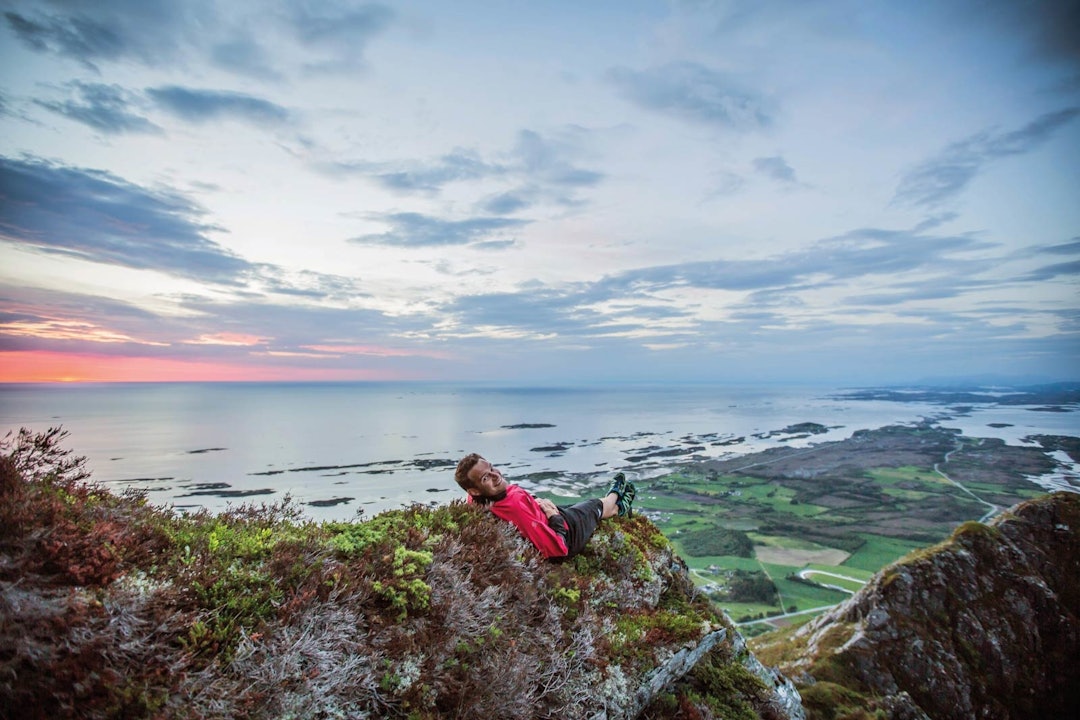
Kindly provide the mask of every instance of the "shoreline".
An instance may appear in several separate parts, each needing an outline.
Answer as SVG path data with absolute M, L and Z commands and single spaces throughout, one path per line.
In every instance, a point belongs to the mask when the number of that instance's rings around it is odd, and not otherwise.
M 930 421 L 956 428 L 973 437 L 997 438 L 1013 446 L 1036 434 L 1080 436 L 1080 404 L 1056 404 L 1067 412 L 1043 412 L 1047 404 L 1027 406 L 992 402 L 960 405 L 934 401 L 923 391 L 882 400 L 863 391 L 795 393 L 767 388 L 711 388 L 713 395 L 681 386 L 651 387 L 637 395 L 627 388 L 551 389 L 482 387 L 473 395 L 457 386 L 405 385 L 284 386 L 122 388 L 118 394 L 98 387 L 93 405 L 59 402 L 65 392 L 22 393 L 23 403 L 8 403 L 0 422 L 39 428 L 58 424 L 70 431 L 73 448 L 89 456 L 94 480 L 114 490 L 144 490 L 151 502 L 180 509 L 220 511 L 237 502 L 273 502 L 289 493 L 313 520 L 349 519 L 360 509 L 367 515 L 418 503 L 438 505 L 459 493 L 450 471 L 460 457 L 477 450 L 526 487 L 567 497 L 600 486 L 618 470 L 638 479 L 654 478 L 691 464 L 742 457 L 784 448 L 802 449 L 846 439 L 860 430 Z M 1047 479 L 1047 488 L 1067 482 L 1069 471 Z M 938 400 L 959 398 L 949 389 Z
M 636 481 L 653 480 L 688 468 L 735 465 L 741 471 L 763 464 L 771 464 L 826 451 L 824 446 L 842 444 L 861 434 L 877 432 L 891 426 L 855 429 L 844 439 L 812 442 L 830 431 L 846 430 L 845 426 L 826 426 L 807 422 L 752 436 L 777 442 L 773 447 L 743 453 L 730 448 L 739 446 L 746 437 L 724 438 L 712 433 L 679 437 L 673 444 L 640 446 L 641 436 L 603 438 L 635 445 L 621 464 L 601 463 L 602 467 L 574 472 L 532 470 L 529 463 L 518 462 L 505 465 L 509 478 L 533 493 L 547 493 L 556 498 L 577 498 L 604 487 L 615 472 L 623 472 Z M 329 481 L 350 489 L 341 493 L 327 492 L 325 496 L 301 501 L 306 513 L 320 521 L 318 510 L 334 509 L 335 519 L 342 519 L 337 510 L 347 510 L 351 516 L 361 511 L 366 516 L 415 504 L 437 506 L 461 496 L 451 474 L 458 459 L 449 457 L 417 458 L 272 469 L 248 473 L 250 477 L 312 476 L 324 479 L 349 477 L 352 481 Z M 1062 491 L 1080 492 L 1080 453 L 1075 449 L 1080 439 L 1072 436 L 1026 436 L 1022 445 L 1001 444 L 1007 448 L 1040 448 L 1056 465 L 1045 473 L 1026 476 L 1027 481 L 1047 492 Z M 189 501 L 193 498 L 211 498 L 242 502 L 260 502 L 292 495 L 293 486 L 238 489 L 227 483 L 178 482 L 170 496 L 174 510 L 195 510 L 205 505 Z M 414 482 L 413 499 L 369 513 L 368 508 L 387 498 L 382 487 L 372 487 L 366 496 L 357 489 L 355 478 L 387 476 L 390 481 L 400 473 L 423 474 L 424 482 Z M 163 492 L 169 488 L 147 488 L 138 484 L 176 481 L 171 477 L 125 479 L 104 484 Z M 546 457 L 561 457 L 575 446 L 567 443 L 557 450 L 535 448 Z M 1058 444 L 1045 447 L 1039 445 L 1038 437 L 1057 438 Z M 908 423 L 909 428 L 923 423 L 942 428 L 941 419 Z M 1052 449 L 1072 440 L 1074 456 L 1064 449 Z M 702 454 L 709 447 L 725 449 L 718 455 Z M 887 463 L 887 453 L 878 448 L 879 462 Z M 957 437 L 986 441 L 993 440 L 961 434 Z M 810 441 L 804 445 L 795 445 L 793 441 Z M 450 497 L 433 497 L 448 492 Z

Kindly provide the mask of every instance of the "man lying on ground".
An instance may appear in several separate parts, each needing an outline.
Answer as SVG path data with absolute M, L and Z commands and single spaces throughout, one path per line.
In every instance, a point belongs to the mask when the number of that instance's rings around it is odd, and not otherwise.
M 616 475 L 605 497 L 582 501 L 571 506 L 558 506 L 546 499 L 538 499 L 517 485 L 508 483 L 500 471 L 475 452 L 463 458 L 458 464 L 455 473 L 455 480 L 468 494 L 468 500 L 486 507 L 497 516 L 514 524 L 525 538 L 529 540 L 547 559 L 567 559 L 580 553 L 603 519 L 631 514 L 636 491 L 634 486 L 621 472 Z

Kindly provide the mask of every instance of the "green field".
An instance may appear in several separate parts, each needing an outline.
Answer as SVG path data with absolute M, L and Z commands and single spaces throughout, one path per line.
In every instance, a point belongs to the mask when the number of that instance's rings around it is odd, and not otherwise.
M 866 543 L 843 563 L 845 569 L 851 568 L 864 570 L 873 573 L 888 565 L 912 551 L 926 546 L 927 543 L 914 542 L 900 539 L 879 536 L 867 533 L 860 534 Z
M 959 523 L 980 518 L 988 509 L 933 469 L 934 464 L 965 441 L 945 430 L 923 427 L 888 427 L 861 435 L 859 447 L 866 447 L 867 436 L 878 442 L 854 460 L 849 449 L 832 469 L 808 471 L 797 461 L 786 469 L 771 460 L 749 470 L 763 475 L 726 473 L 702 466 L 685 467 L 657 478 L 635 480 L 639 489 L 635 507 L 655 522 L 691 569 L 692 579 L 738 622 L 831 606 L 846 599 L 876 572 L 909 553 L 946 538 Z M 1020 486 L 1013 477 L 996 483 L 989 455 L 982 478 L 963 483 L 974 494 L 1017 501 L 1042 494 L 1036 486 Z M 764 572 L 776 588 L 776 600 L 770 603 L 733 600 L 732 571 Z M 732 533 L 707 533 L 713 528 L 745 535 L 742 548 L 753 546 L 753 558 L 722 555 L 693 556 L 689 551 L 704 549 L 703 539 Z M 922 463 L 901 462 L 896 467 L 880 466 L 891 457 L 906 458 L 923 453 Z M 745 626 L 748 635 L 771 629 L 765 622 Z M 843 587 L 849 592 L 823 587 L 820 583 Z M 568 497 L 552 497 L 558 503 L 572 502 Z M 966 468 L 976 461 L 968 457 Z

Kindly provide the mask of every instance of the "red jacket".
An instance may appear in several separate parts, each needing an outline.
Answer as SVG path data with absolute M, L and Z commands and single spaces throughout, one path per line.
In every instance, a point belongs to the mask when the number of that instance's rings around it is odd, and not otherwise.
M 509 484 L 505 496 L 493 501 L 478 503 L 484 505 L 497 516 L 514 524 L 525 538 L 529 540 L 546 558 L 565 557 L 568 553 L 568 548 L 563 538 L 549 525 L 549 521 L 533 496 L 517 485 Z M 469 502 L 477 502 L 471 494 L 467 497 Z M 561 521 L 561 516 L 555 516 Z

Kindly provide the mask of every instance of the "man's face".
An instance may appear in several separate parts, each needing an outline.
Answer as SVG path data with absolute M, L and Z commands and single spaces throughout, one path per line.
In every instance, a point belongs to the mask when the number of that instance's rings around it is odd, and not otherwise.
M 480 497 L 494 497 L 504 492 L 507 488 L 507 483 L 501 472 L 492 466 L 488 461 L 481 459 L 467 473 L 472 486 L 468 491 L 472 495 Z

